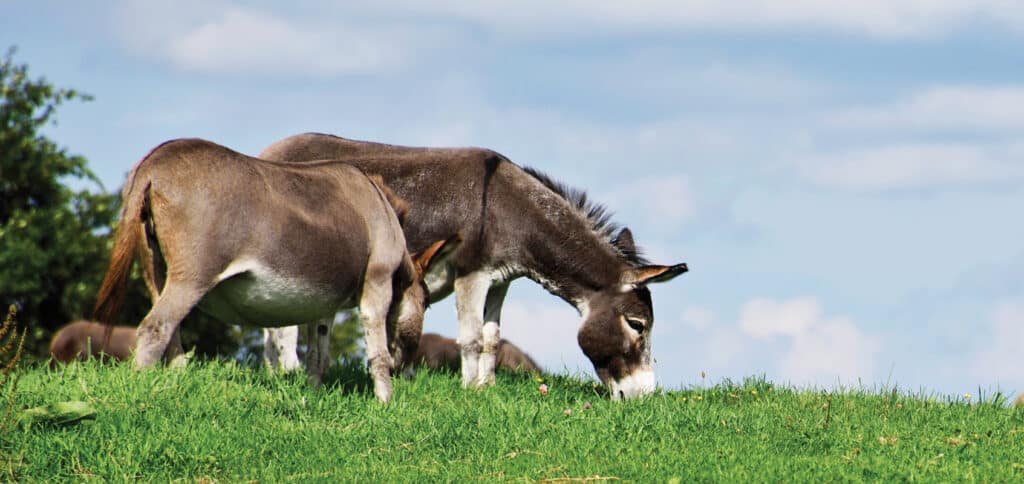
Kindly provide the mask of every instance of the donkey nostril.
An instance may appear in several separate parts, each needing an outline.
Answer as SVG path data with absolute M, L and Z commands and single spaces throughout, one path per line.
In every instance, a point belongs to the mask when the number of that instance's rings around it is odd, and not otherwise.
M 619 398 L 621 399 L 625 399 L 624 391 L 620 390 L 619 393 Z

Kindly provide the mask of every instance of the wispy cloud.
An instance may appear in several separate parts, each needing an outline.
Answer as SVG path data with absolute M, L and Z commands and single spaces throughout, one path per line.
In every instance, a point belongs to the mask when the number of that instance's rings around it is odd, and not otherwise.
M 849 317 L 825 317 L 820 303 L 815 298 L 801 298 L 782 301 L 760 298 L 747 302 L 741 310 L 739 329 L 748 336 L 767 341 L 781 337 L 779 349 L 772 352 L 777 359 L 778 377 L 798 384 L 832 384 L 837 382 L 848 383 L 861 377 L 869 382 L 874 375 L 875 360 L 881 349 L 880 342 L 873 336 L 862 331 Z
M 564 369 L 590 371 L 593 366 L 578 347 L 576 336 L 581 320 L 576 310 L 551 296 L 542 299 L 534 298 L 526 300 L 513 298 L 505 302 L 502 314 L 502 337 L 510 340 L 536 359 L 543 368 L 549 371 L 560 371 Z
M 1024 86 L 1017 85 L 999 86 L 949 85 L 925 88 L 906 99 L 883 105 L 852 108 L 832 115 L 828 123 L 841 127 L 872 131 L 911 130 L 955 130 L 960 133 L 1014 134 L 1019 136 L 1020 130 L 1024 123 Z
M 877 38 L 918 38 L 942 35 L 973 21 L 981 20 L 1019 30 L 1024 22 L 1021 5 L 1013 2 L 957 0 L 873 0 L 839 3 L 822 0 L 800 0 L 781 2 L 750 0 L 719 2 L 704 0 L 649 0 L 634 2 L 572 0 L 554 3 L 539 0 L 480 2 L 441 1 L 428 4 L 406 0 L 377 3 L 379 8 L 409 11 L 441 17 L 453 17 L 487 26 L 495 31 L 515 35 L 586 35 L 596 29 L 624 32 L 678 31 L 777 31 L 799 29 L 820 32 L 838 32 Z
M 693 217 L 697 212 L 696 198 L 688 177 L 680 174 L 668 174 L 661 177 L 640 178 L 615 187 L 606 202 L 619 213 L 626 215 L 634 223 L 639 222 L 650 228 L 656 228 L 662 232 L 671 232 L 677 229 L 686 221 Z
M 989 146 L 985 144 L 950 143 L 910 144 L 832 154 L 821 154 L 802 162 L 802 170 L 805 177 L 815 183 L 834 188 L 869 191 L 955 186 L 990 183 L 1012 183 L 1024 177 L 1024 166 L 1019 160 L 1022 151 L 1019 146 Z
M 715 313 L 709 308 L 698 306 L 689 306 L 682 311 L 681 320 L 684 326 L 691 328 L 699 332 L 702 332 L 713 327 L 716 320 Z
M 1021 390 L 1024 385 L 1024 304 L 1013 302 L 1004 302 L 997 305 L 993 311 L 990 320 L 988 344 L 973 356 L 971 367 L 974 377 L 980 382 L 998 382 L 1003 386 L 1002 390 Z
M 741 310 L 739 325 L 743 332 L 753 337 L 762 338 L 778 335 L 793 337 L 804 333 L 822 318 L 822 311 L 819 303 L 814 298 L 803 298 L 786 301 L 779 301 L 763 298 L 758 298 L 747 302 Z
M 421 61 L 425 53 L 451 45 L 452 39 L 447 33 L 429 26 L 380 21 L 369 24 L 360 21 L 358 15 L 341 15 L 329 20 L 319 18 L 312 12 L 295 9 L 302 14 L 290 14 L 218 2 L 169 9 L 131 2 L 125 4 L 117 16 L 117 23 L 130 47 L 141 55 L 157 57 L 184 71 L 219 74 L 288 77 L 327 77 L 395 72 Z

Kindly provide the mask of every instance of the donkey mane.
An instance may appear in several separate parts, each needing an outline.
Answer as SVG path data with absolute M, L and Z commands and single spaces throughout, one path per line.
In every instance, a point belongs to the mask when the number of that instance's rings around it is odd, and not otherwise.
M 622 244 L 617 235 L 623 227 L 612 221 L 612 212 L 605 206 L 590 199 L 586 191 L 569 186 L 532 167 L 523 167 L 524 171 L 567 201 L 590 225 L 591 230 L 603 240 L 615 248 L 626 261 L 635 266 L 645 265 L 650 263 L 643 254 L 643 250 L 638 246 Z

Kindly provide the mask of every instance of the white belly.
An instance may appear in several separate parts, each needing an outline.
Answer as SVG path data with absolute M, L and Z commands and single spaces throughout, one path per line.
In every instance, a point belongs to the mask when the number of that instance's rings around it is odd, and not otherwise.
M 199 304 L 200 309 L 217 319 L 227 323 L 265 327 L 285 326 L 315 321 L 333 317 L 340 308 L 353 299 L 350 295 L 335 294 L 328 290 L 314 286 L 300 279 L 285 277 L 256 262 L 244 261 L 232 265 L 220 275 L 218 284 L 206 294 Z

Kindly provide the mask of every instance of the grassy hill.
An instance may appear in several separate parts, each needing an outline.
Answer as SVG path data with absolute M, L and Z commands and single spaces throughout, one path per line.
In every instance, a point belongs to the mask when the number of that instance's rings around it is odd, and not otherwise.
M 301 481 L 591 480 L 680 481 L 966 480 L 997 481 L 1024 480 L 1024 409 L 1009 409 L 999 395 L 978 403 L 979 398 L 912 396 L 894 390 L 825 392 L 780 388 L 761 380 L 665 392 L 639 401 L 613 402 L 593 382 L 567 377 L 546 377 L 547 395 L 540 394 L 535 376 L 500 374 L 496 387 L 480 391 L 463 391 L 454 375 L 421 372 L 415 379 L 397 381 L 394 401 L 385 406 L 373 400 L 367 375 L 359 366 L 334 369 L 320 391 L 305 386 L 302 376 L 274 376 L 232 362 L 195 362 L 186 370 L 161 369 L 137 373 L 124 365 L 80 364 L 61 369 L 23 368 L 14 399 L 15 411 L 61 401 L 84 401 L 96 410 L 95 419 L 73 424 L 18 426 L 0 438 L 0 481 L 108 480 Z

